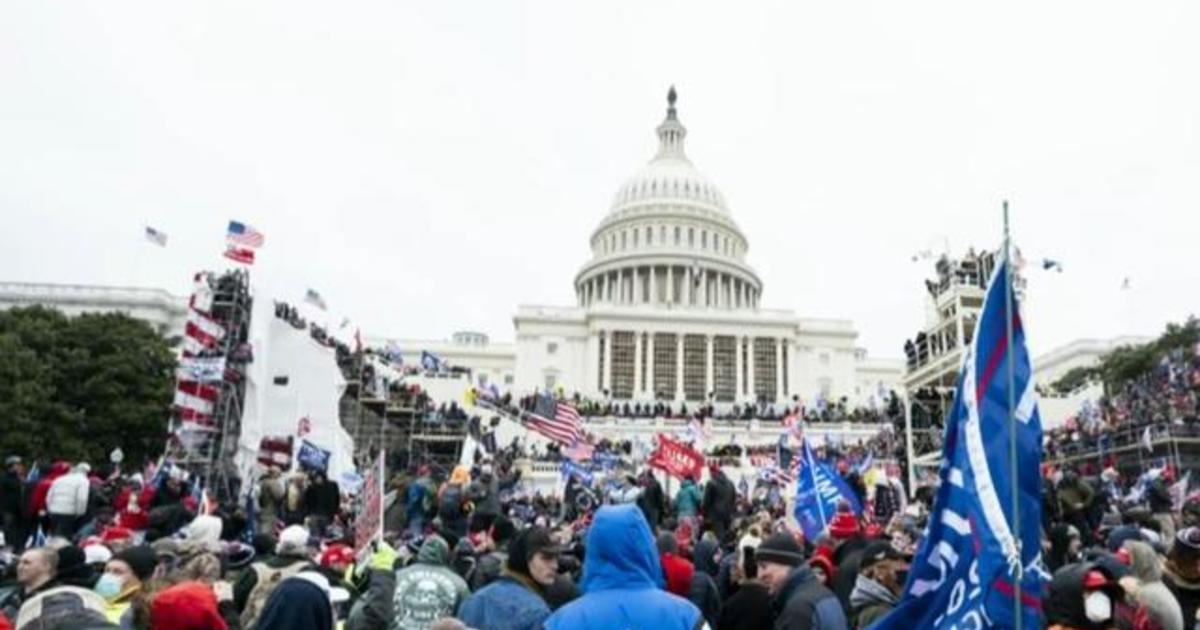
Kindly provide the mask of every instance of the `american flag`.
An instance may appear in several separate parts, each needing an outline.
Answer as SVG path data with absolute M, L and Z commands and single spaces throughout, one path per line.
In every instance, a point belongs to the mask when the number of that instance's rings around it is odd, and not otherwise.
M 228 245 L 224 255 L 227 258 L 243 264 L 253 264 L 255 256 L 254 250 L 232 245 Z
M 250 226 L 236 221 L 230 221 L 228 225 L 227 234 L 227 242 L 230 244 L 253 248 L 257 248 L 262 246 L 264 242 L 264 237 L 262 233 Z
M 579 439 L 581 431 L 580 417 L 577 411 L 569 405 L 556 401 L 552 396 L 544 395 L 538 397 L 534 410 L 524 416 L 523 422 L 526 427 L 556 442 L 566 445 L 572 445 Z

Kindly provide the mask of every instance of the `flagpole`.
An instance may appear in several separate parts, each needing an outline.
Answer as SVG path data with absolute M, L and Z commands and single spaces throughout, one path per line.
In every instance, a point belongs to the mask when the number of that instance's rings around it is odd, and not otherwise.
M 1008 204 L 1006 199 L 1003 203 L 1005 285 L 1005 316 L 1007 347 L 1008 382 L 1007 397 L 1010 433 L 1009 437 L 1012 495 L 1012 519 L 1017 557 L 1014 580 L 1014 630 L 1021 630 L 1022 624 L 1023 567 L 1021 525 L 1019 509 L 1019 474 L 1017 440 L 1015 387 L 1015 365 L 1016 355 L 1014 349 L 1011 243 Z

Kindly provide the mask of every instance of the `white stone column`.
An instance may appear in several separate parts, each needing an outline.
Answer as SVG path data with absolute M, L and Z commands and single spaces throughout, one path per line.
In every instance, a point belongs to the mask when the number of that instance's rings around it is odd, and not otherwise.
M 646 334 L 646 365 L 644 369 L 646 370 L 646 386 L 644 390 L 652 400 L 655 399 L 657 394 L 654 382 L 654 371 L 655 359 L 654 354 L 655 350 L 654 341 L 654 332 L 649 330 Z
M 602 389 L 609 391 L 611 396 L 611 377 L 612 355 L 612 330 L 604 331 L 604 337 L 603 341 L 604 347 L 604 359 L 602 369 Z
M 782 396 L 783 388 L 783 371 L 782 358 L 783 338 L 776 338 L 774 343 L 776 356 L 776 373 L 775 377 L 776 385 L 776 401 Z
M 714 390 L 714 367 L 713 363 L 714 355 L 714 335 L 706 335 L 705 381 L 704 403 L 708 401 L 708 394 Z
M 631 389 L 633 393 L 632 397 L 636 399 L 638 397 L 640 390 L 642 366 L 641 363 L 641 354 L 642 336 L 641 332 L 635 332 L 634 359 L 634 377 L 633 386 Z
M 668 265 L 666 272 L 666 281 L 667 285 L 666 298 L 666 304 L 675 304 L 676 300 L 674 292 L 675 286 L 674 282 L 673 265 Z
M 743 347 L 743 338 L 738 335 L 735 339 L 735 391 L 734 402 L 740 402 L 743 398 L 743 368 L 744 364 Z
M 757 397 L 755 387 L 755 372 L 754 368 L 755 364 L 754 359 L 755 339 L 752 335 L 747 337 L 747 353 L 746 357 L 747 365 L 748 394 L 752 402 L 757 402 Z
M 649 268 L 649 302 L 652 304 L 658 304 L 659 300 L 657 294 L 656 267 L 652 265 Z
M 684 401 L 683 378 L 684 360 L 683 362 L 684 336 L 682 333 L 676 333 L 676 340 L 677 347 L 676 358 L 676 366 L 675 401 L 680 402 Z
M 708 301 L 709 291 L 708 275 L 707 270 L 702 269 L 700 273 L 700 287 L 701 295 L 699 303 L 700 307 L 707 307 L 709 303 Z

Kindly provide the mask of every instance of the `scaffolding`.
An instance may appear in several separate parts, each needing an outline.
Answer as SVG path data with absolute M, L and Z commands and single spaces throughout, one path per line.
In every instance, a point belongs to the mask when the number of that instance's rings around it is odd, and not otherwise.
M 184 420 L 179 408 L 174 409 L 171 426 L 171 443 L 168 449 L 169 459 L 186 470 L 220 501 L 232 499 L 238 495 L 240 483 L 234 463 L 240 435 L 247 376 L 247 364 L 253 360 L 249 337 L 253 301 L 250 293 L 249 274 L 246 270 L 233 270 L 220 275 L 198 274 L 197 281 L 206 283 L 213 297 L 207 317 L 224 328 L 225 334 L 215 346 L 206 349 L 199 355 L 205 358 L 224 358 L 224 373 L 221 379 L 207 384 L 218 389 L 211 420 L 202 424 Z
M 448 419 L 432 408 L 429 400 L 421 394 L 413 391 L 403 378 L 393 383 L 377 375 L 367 352 L 355 352 L 350 359 L 341 363 L 347 384 L 340 407 L 342 425 L 355 439 L 355 460 L 360 463 L 371 461 L 378 448 L 384 448 L 389 468 L 395 470 L 407 468 L 411 464 L 427 463 L 444 468 L 451 468 L 459 461 L 466 436 L 468 423 L 466 419 Z

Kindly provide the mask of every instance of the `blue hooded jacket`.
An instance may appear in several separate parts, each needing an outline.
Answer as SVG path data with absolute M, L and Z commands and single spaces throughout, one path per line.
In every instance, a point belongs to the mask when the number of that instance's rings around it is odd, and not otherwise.
M 635 504 L 606 506 L 597 511 L 586 540 L 586 551 L 582 581 L 583 596 L 558 610 L 545 621 L 546 630 L 611 630 L 615 628 L 651 628 L 655 630 L 693 630 L 701 626 L 703 620 L 696 606 L 684 599 L 662 590 L 664 579 L 656 545 L 644 516 Z

